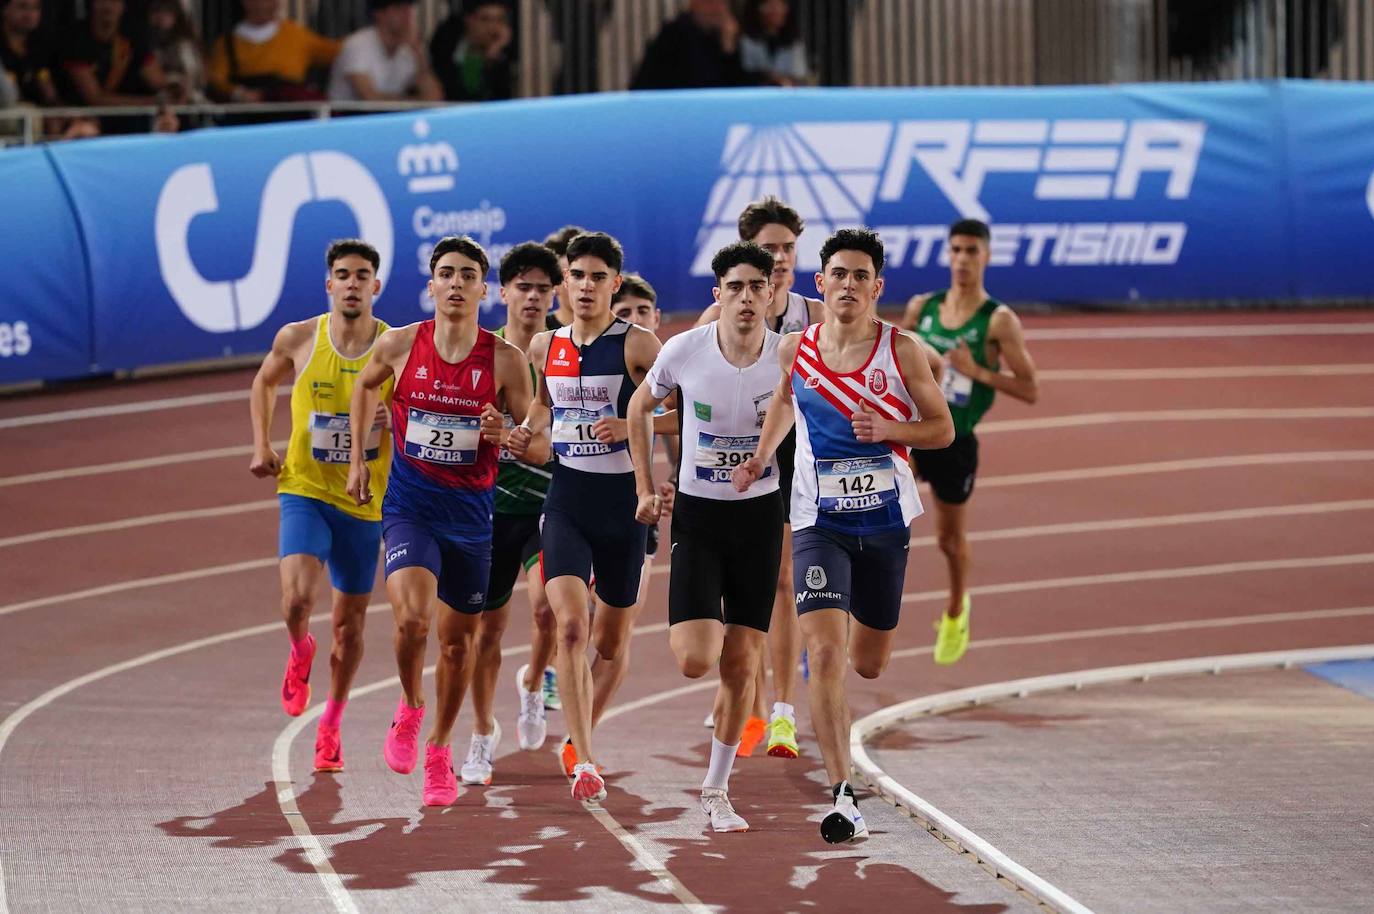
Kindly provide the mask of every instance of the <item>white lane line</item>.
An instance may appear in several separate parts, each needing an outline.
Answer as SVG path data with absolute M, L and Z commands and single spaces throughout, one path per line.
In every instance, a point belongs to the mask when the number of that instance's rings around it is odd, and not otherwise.
M 36 608 L 93 597 L 103 596 L 142 588 L 182 582 L 276 566 L 280 559 L 273 557 L 227 564 L 144 578 L 0 606 L 0 616 Z
M 26 534 L 0 538 L 0 548 L 70 537 L 119 531 L 157 524 L 227 516 L 276 508 L 279 504 L 276 499 L 271 499 L 209 508 L 195 509 L 132 517 L 114 521 L 52 529 Z
M 1235 574 L 1336 567 L 1374 563 L 1374 552 L 1339 555 L 1224 563 L 1043 579 L 977 586 L 969 588 L 969 593 L 975 596 L 1088 586 Z M 948 599 L 948 590 L 942 589 L 903 594 L 902 603 Z
M 1330 451 L 1285 452 L 1197 458 L 1017 474 L 1009 474 L 980 478 L 977 483 L 979 488 L 1027 485 L 1065 481 L 1077 482 L 1081 480 L 1211 469 L 1308 463 L 1341 462 L 1374 460 L 1374 450 L 1334 450 Z
M 885 730 L 915 717 L 1049 691 L 1079 689 L 1083 686 L 1195 674 L 1274 668 L 1287 669 L 1297 665 L 1338 660 L 1363 659 L 1374 655 L 1374 643 L 1330 648 L 1216 656 L 1103 668 L 996 683 L 926 696 L 885 708 L 852 723 L 850 745 L 853 772 L 885 800 L 912 816 L 930 833 L 953 844 L 982 863 L 990 864 L 993 871 L 1053 910 L 1075 914 L 1091 914 L 1091 910 L 1054 884 L 1027 869 L 962 824 L 888 775 L 869 755 L 863 742 Z
M 192 407 L 248 399 L 250 391 L 246 389 L 138 401 L 17 416 L 0 419 L 0 429 L 15 428 L 174 409 Z M 290 385 L 283 385 L 277 388 L 277 397 L 289 394 L 291 389 Z
M 1374 323 L 1364 322 L 1334 323 L 1214 325 L 1178 325 L 1066 328 L 1028 328 L 1025 335 L 1030 340 L 1157 339 L 1244 337 L 1360 335 L 1374 334 Z
M 80 477 L 110 473 L 165 467 L 178 464 L 233 457 L 247 457 L 252 455 L 252 446 L 234 446 L 228 447 L 159 455 L 155 457 L 143 458 L 16 475 L 7 477 L 0 477 L 0 487 L 5 487 L 55 481 L 63 481 Z M 287 446 L 288 441 L 274 441 L 271 446 L 279 451 Z
M 1226 408 L 1128 411 L 1073 414 L 1022 420 L 999 420 L 979 423 L 978 434 L 997 432 L 1026 431 L 1062 428 L 1163 422 L 1240 421 L 1358 419 L 1374 417 L 1374 407 L 1304 407 L 1300 408 Z
M 1257 365 L 1122 369 L 1046 369 L 1036 372 L 1039 379 L 1055 381 L 1112 381 L 1179 380 L 1348 376 L 1374 374 L 1374 364 L 1364 363 L 1345 364 L 1273 365 Z

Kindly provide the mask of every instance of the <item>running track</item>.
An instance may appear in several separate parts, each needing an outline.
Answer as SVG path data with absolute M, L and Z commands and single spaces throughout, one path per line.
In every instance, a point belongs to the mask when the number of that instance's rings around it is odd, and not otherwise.
M 513 619 L 497 709 L 506 726 L 494 787 L 467 792 L 445 813 L 419 808 L 419 773 L 403 779 L 384 768 L 379 745 L 396 698 L 387 608 L 370 615 L 366 655 L 345 722 L 346 774 L 316 777 L 310 772 L 314 717 L 285 719 L 275 699 L 286 644 L 277 617 L 274 493 L 248 473 L 247 371 L 236 371 L 9 398 L 0 407 L 0 906 L 0 910 L 378 911 L 427 909 L 724 910 L 886 909 L 985 912 L 1035 909 L 880 801 L 863 803 L 875 837 L 863 847 L 827 849 L 812 822 L 825 797 L 813 741 L 798 762 L 753 758 L 737 766 L 732 793 L 754 830 L 746 835 L 708 836 L 694 803 L 709 734 L 700 725 L 712 686 L 679 677 L 664 637 L 666 574 L 655 573 L 628 680 L 600 739 L 612 792 L 596 817 L 571 803 L 551 755 L 515 749 L 510 681 L 528 635 Z M 983 464 L 975 502 L 975 648 L 953 669 L 933 667 L 927 649 L 945 578 L 925 520 L 917 522 L 897 657 L 880 681 L 850 680 L 855 716 L 923 694 L 1035 675 L 1145 661 L 1369 642 L 1374 611 L 1374 325 L 1367 314 L 1076 316 L 1028 318 L 1033 353 L 1044 374 L 1041 402 L 1032 409 L 1002 397 L 982 430 Z M 915 792 L 960 776 L 958 771 L 917 770 Z M 455 733 L 455 755 L 464 753 L 470 720 L 466 711 Z M 1027 783 L 1056 773 L 1036 768 Z

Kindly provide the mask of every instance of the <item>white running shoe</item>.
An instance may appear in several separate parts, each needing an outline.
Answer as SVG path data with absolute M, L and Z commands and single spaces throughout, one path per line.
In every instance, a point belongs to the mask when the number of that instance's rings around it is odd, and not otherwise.
M 701 806 L 706 815 L 714 832 L 743 832 L 749 829 L 748 822 L 735 812 L 725 790 L 713 788 L 701 788 Z
M 589 762 L 581 762 L 574 766 L 571 791 L 573 799 L 582 802 L 598 802 L 605 799 L 607 795 L 603 778 L 597 771 L 595 765 Z
M 836 844 L 847 842 L 856 843 L 866 840 L 869 833 L 865 822 L 850 791 L 848 781 L 841 783 L 833 808 L 823 819 L 820 825 L 821 836 L 827 843 Z
M 522 750 L 537 750 L 544 744 L 547 734 L 547 722 L 544 697 L 539 689 L 532 691 L 526 691 L 523 684 L 525 676 L 529 668 L 528 663 L 517 670 L 516 683 L 520 706 L 517 722 L 517 736 L 519 745 Z
M 490 785 L 493 777 L 493 759 L 502 734 L 499 722 L 495 722 L 493 732 L 489 735 L 473 734 L 467 757 L 460 771 L 460 777 L 463 784 L 470 785 Z
M 706 714 L 703 722 L 703 726 L 709 729 L 713 729 L 715 724 L 713 712 Z

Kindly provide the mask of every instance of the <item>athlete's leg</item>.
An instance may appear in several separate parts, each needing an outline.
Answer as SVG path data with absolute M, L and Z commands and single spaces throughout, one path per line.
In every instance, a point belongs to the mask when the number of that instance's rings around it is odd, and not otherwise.
M 758 668 L 762 663 L 762 654 L 766 636 L 764 632 L 741 625 L 724 625 L 723 630 L 723 644 L 720 655 L 720 681 L 716 705 L 719 709 L 719 715 L 716 719 L 715 736 L 721 743 L 734 746 L 739 743 L 750 713 L 749 701 Z
M 564 714 L 570 737 L 579 759 L 584 762 L 593 760 L 591 741 L 592 719 L 592 678 L 586 655 L 589 638 L 588 590 L 586 582 L 580 577 L 564 574 L 546 581 L 545 586 L 550 605 L 556 621 L 556 643 L 555 662 Z
M 632 628 L 641 608 L 640 604 L 620 608 L 610 606 L 598 597 L 596 601 L 596 611 L 592 626 L 592 643 L 596 650 L 596 658 L 591 670 L 593 686 L 592 727 L 596 725 L 609 706 L 628 672 L 631 654 Z
M 768 637 L 768 644 L 772 675 L 773 697 L 775 702 L 793 705 L 796 671 L 801 651 L 801 633 L 797 617 L 792 575 L 792 537 L 790 524 L 784 524 L 780 567 Z
M 279 563 L 279 572 L 281 587 L 281 611 L 292 642 L 300 642 L 309 634 L 309 622 L 315 599 L 315 593 L 324 571 L 325 563 L 314 555 L 299 553 L 284 556 Z
M 720 660 L 724 642 L 725 628 L 718 619 L 698 618 L 673 623 L 669 630 L 670 646 L 684 676 L 691 679 L 701 678 L 713 669 Z
M 859 675 L 867 679 L 876 679 L 885 669 L 890 659 L 895 630 L 883 630 L 875 629 L 861 623 L 856 619 L 852 619 L 849 635 L 849 661 Z
M 436 665 L 436 713 L 432 730 L 427 740 L 431 746 L 448 746 L 452 728 L 458 716 L 466 688 L 465 666 L 471 662 L 477 632 L 482 620 L 482 613 L 463 613 L 436 599 L 438 619 L 439 655 Z
M 437 599 L 437 576 L 426 567 L 408 566 L 392 571 L 386 578 L 386 589 L 392 604 L 395 623 L 394 646 L 399 676 L 406 704 L 413 708 L 424 707 L 422 678 L 428 635 Z
M 800 624 L 809 658 L 810 672 L 808 687 L 811 717 L 821 751 L 829 783 L 834 784 L 848 778 L 850 765 L 849 750 L 850 714 L 844 680 L 848 663 L 846 646 L 849 615 L 841 609 L 817 609 L 800 616 Z
M 522 684 L 526 691 L 538 691 L 542 686 L 544 670 L 553 663 L 557 642 L 557 623 L 546 592 L 540 566 L 536 564 L 529 568 L 526 575 L 531 611 L 531 660 Z
M 967 589 L 971 560 L 971 552 L 966 535 L 967 503 L 952 504 L 935 497 L 933 501 L 937 542 L 946 559 L 950 581 L 950 592 L 946 610 L 948 616 L 957 617 L 963 609 L 963 598 Z
M 493 732 L 495 723 L 493 704 L 502 661 L 501 648 L 502 639 L 509 620 L 509 600 L 499 607 L 482 612 L 476 631 L 476 647 L 470 658 L 470 676 L 474 714 L 474 733 L 488 736 Z
M 330 658 L 331 670 L 330 699 L 337 703 L 346 701 L 364 653 L 364 626 L 371 597 L 370 593 L 349 594 L 334 590 L 333 595 L 333 641 Z

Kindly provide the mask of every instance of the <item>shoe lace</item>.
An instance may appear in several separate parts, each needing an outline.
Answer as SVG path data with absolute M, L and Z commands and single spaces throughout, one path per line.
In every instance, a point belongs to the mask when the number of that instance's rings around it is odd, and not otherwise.
M 451 773 L 451 763 L 446 754 L 437 752 L 428 754 L 425 764 L 426 773 L 429 778 L 441 780 Z
M 543 717 L 544 705 L 542 696 L 537 692 L 522 693 L 522 715 L 526 716 Z
M 339 750 L 340 742 L 338 731 L 328 730 L 321 729 L 317 735 L 317 751 L 321 752 L 330 758 L 337 757 Z
M 708 813 L 712 815 L 723 815 L 734 816 L 735 812 L 727 794 L 723 791 L 703 791 L 702 801 Z
M 480 764 L 489 760 L 491 738 L 475 734 L 470 745 L 468 754 L 464 766 L 470 766 Z
M 398 739 L 409 740 L 417 739 L 421 723 L 421 716 L 418 709 L 407 709 L 402 711 L 396 726 Z

